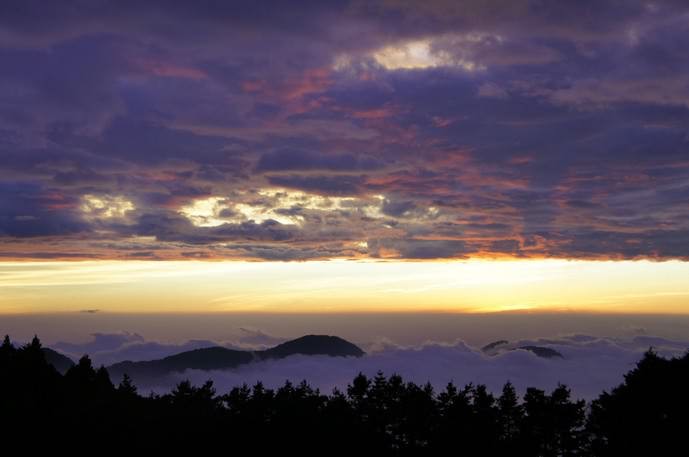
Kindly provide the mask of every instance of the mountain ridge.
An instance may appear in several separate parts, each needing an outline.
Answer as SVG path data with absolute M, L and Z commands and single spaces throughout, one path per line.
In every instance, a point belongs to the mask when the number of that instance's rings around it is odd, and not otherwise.
M 550 359 L 551 358 L 564 358 L 564 356 L 558 351 L 552 348 L 546 346 L 526 345 L 517 346 L 513 344 L 512 345 L 506 340 L 498 340 L 482 347 L 481 351 L 485 354 L 492 357 L 502 353 L 517 350 L 524 350 L 532 353 L 538 357 Z
M 44 355 L 47 362 L 51 365 L 59 372 L 63 374 L 71 367 L 75 364 L 73 360 L 69 357 L 51 348 L 43 347 L 41 349 Z
M 175 372 L 181 372 L 188 369 L 211 370 L 235 368 L 239 366 L 258 361 L 287 358 L 292 355 L 323 355 L 333 357 L 361 357 L 366 353 L 353 343 L 336 336 L 324 335 L 307 335 L 282 343 L 269 349 L 249 351 L 227 348 L 220 346 L 214 346 L 186 351 L 159 359 L 144 361 L 124 361 L 113 364 L 107 367 L 108 371 L 113 379 L 117 379 L 126 374 L 136 381 L 151 380 Z

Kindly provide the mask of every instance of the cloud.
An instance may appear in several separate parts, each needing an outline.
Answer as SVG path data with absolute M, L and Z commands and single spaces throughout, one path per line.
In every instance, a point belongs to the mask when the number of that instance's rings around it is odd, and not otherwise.
M 238 347 L 256 349 L 264 349 L 272 347 L 285 341 L 285 339 L 267 334 L 259 329 L 243 327 L 239 327 L 240 335 L 235 343 Z
M 622 382 L 624 374 L 633 368 L 644 352 L 651 346 L 664 355 L 680 355 L 689 348 L 689 342 L 644 336 L 627 339 L 575 335 L 548 339 L 514 341 L 513 346 L 537 345 L 552 348 L 563 354 L 563 358 L 546 359 L 524 350 L 506 351 L 492 357 L 460 341 L 447 344 L 429 343 L 416 347 L 399 347 L 390 343 L 384 344 L 362 358 L 332 358 L 320 356 L 293 356 L 282 360 L 253 363 L 233 370 L 205 371 L 191 370 L 171 376 L 155 386 L 148 385 L 142 388 L 165 392 L 181 380 L 188 379 L 197 384 L 212 379 L 220 393 L 243 383 L 251 384 L 260 381 L 270 387 L 280 386 L 287 380 L 298 382 L 304 379 L 327 393 L 336 386 L 342 390 L 360 372 L 372 377 L 379 369 L 387 374 L 398 373 L 407 380 L 419 383 L 431 382 L 436 389 L 442 390 L 449 381 L 459 385 L 483 383 L 493 392 L 499 392 L 505 382 L 509 379 L 522 394 L 528 386 L 551 390 L 559 383 L 568 384 L 575 397 L 590 399 L 597 397 L 603 390 L 608 390 Z
M 262 171 L 278 171 L 311 170 L 353 171 L 362 170 L 367 170 L 381 168 L 383 165 L 380 161 L 370 157 L 358 157 L 352 154 L 337 154 L 333 155 L 310 152 L 302 150 L 288 149 L 282 149 L 262 155 L 257 164 L 257 170 Z
M 687 5 L 680 2 L 638 2 L 554 3 L 533 9 L 527 1 L 501 2 L 498 7 L 479 2 L 302 2 L 294 8 L 238 2 L 208 7 L 177 2 L 108 2 L 97 9 L 82 3 L 70 6 L 11 0 L 0 5 L 1 60 L 7 70 L 0 74 L 0 209 L 0 232 L 4 258 L 130 258 L 130 244 L 139 243 L 138 255 L 155 252 L 157 258 L 237 258 L 293 259 L 352 256 L 352 245 L 371 238 L 373 248 L 357 255 L 382 256 L 386 249 L 399 258 L 460 258 L 472 256 L 687 259 L 687 217 L 689 116 Z M 270 217 L 250 217 L 231 206 L 214 216 L 217 227 L 191 225 L 180 213 L 201 199 L 230 199 L 270 187 L 331 197 L 385 198 L 380 214 L 276 207 Z M 95 198 L 109 203 L 108 210 L 87 204 Z M 126 213 L 126 217 L 100 217 L 108 213 Z M 240 198 L 252 210 L 260 207 Z M 23 242 L 32 237 L 33 249 Z
M 109 334 L 103 333 L 92 333 L 93 340 L 82 344 L 63 342 L 58 342 L 53 346 L 57 349 L 72 353 L 81 351 L 83 353 L 93 353 L 94 355 L 102 351 L 110 351 L 119 348 L 128 343 L 142 342 L 145 340 L 140 334 L 124 332 L 122 333 Z
M 294 239 L 296 235 L 296 227 L 289 225 L 284 225 L 274 220 L 270 219 L 257 223 L 252 220 L 239 223 L 225 223 L 214 226 L 195 226 L 186 217 L 176 214 L 141 214 L 135 225 L 130 228 L 131 232 L 140 236 L 154 236 L 157 240 L 166 242 L 173 241 L 179 241 L 193 245 L 201 245 L 226 241 L 249 240 L 284 241 Z
M 507 91 L 503 88 L 494 83 L 490 82 L 487 82 L 478 87 L 478 96 L 481 97 L 492 98 L 496 98 L 500 99 L 509 97 Z
M 153 164 L 177 161 L 185 161 L 190 160 L 198 164 L 209 163 L 224 164 L 229 153 L 222 150 L 227 141 L 222 138 L 209 135 L 200 135 L 187 131 L 168 127 L 150 122 L 118 117 L 114 119 L 102 135 L 102 144 L 96 146 L 96 150 L 110 157 L 114 156 L 135 163 Z
M 369 250 L 376 256 L 386 257 L 389 256 L 402 258 L 417 259 L 455 258 L 463 256 L 473 251 L 474 249 L 461 240 L 434 240 L 412 239 L 369 239 L 368 244 Z
M 347 175 L 329 176 L 324 175 L 312 176 L 304 176 L 296 175 L 282 176 L 272 175 L 267 177 L 268 182 L 272 185 L 279 186 L 327 195 L 358 195 L 361 191 L 361 187 L 364 181 L 363 176 L 351 176 Z
M 31 237 L 57 235 L 65 235 L 84 231 L 88 227 L 75 214 L 74 208 L 76 204 L 71 197 L 65 195 L 54 189 L 44 188 L 36 184 L 28 182 L 0 182 L 0 193 L 6 197 L 0 200 L 0 235 L 16 237 Z

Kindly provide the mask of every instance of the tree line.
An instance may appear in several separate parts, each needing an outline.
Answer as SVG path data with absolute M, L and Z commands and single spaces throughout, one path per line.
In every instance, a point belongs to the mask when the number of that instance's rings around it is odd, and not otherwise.
M 498 396 L 488 391 L 484 385 L 448 386 L 437 393 L 430 384 L 418 385 L 396 375 L 356 376 L 345 390 L 324 394 L 304 381 L 296 385 L 289 382 L 274 390 L 260 384 L 238 386 L 225 393 L 217 393 L 211 381 L 196 387 L 185 380 L 165 395 L 141 395 L 127 375 L 115 386 L 104 367 L 94 368 L 86 355 L 62 375 L 47 362 L 37 336 L 28 344 L 16 348 L 6 336 L 0 350 L 0 449 L 12 450 L 12 454 L 124 455 L 206 455 L 278 454 L 283 455 L 350 455 L 563 456 L 687 455 L 685 435 L 689 429 L 689 354 L 668 360 L 649 350 L 625 377 L 622 384 L 589 403 L 573 399 L 567 386 L 561 384 L 551 392 L 529 387 L 521 398 L 508 381 Z

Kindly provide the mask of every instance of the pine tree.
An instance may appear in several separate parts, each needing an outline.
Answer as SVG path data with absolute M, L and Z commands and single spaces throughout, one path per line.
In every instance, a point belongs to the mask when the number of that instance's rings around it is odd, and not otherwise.
M 514 386 L 509 381 L 503 386 L 502 394 L 498 399 L 500 430 L 500 440 L 508 447 L 517 440 L 523 415 L 523 409 L 520 403 Z
M 126 396 L 132 397 L 137 395 L 137 387 L 133 383 L 131 377 L 125 373 L 120 383 L 117 388 L 118 392 Z
M 12 349 L 14 349 L 14 347 L 11 342 L 10 339 L 9 335 L 5 335 L 2 345 L 0 346 L 0 350 L 4 350 L 8 351 Z

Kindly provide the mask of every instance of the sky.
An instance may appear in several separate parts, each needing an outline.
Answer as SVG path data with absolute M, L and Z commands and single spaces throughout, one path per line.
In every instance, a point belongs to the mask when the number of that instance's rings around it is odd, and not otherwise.
M 689 314 L 689 43 L 689 3 L 681 1 L 366 1 L 232 2 L 210 1 L 9 1 L 0 3 L 0 314 L 65 313 L 438 313 L 551 312 L 629 314 Z
M 554 312 L 689 314 L 689 280 L 686 263 L 678 261 L 657 262 L 643 261 L 582 261 L 548 259 L 544 260 L 484 260 L 420 262 L 341 260 L 299 262 L 191 261 L 162 261 L 0 262 L 0 307 L 8 314 L 65 312 L 70 313 L 223 313 L 232 312 L 255 313 L 336 313 L 417 312 L 435 313 Z

